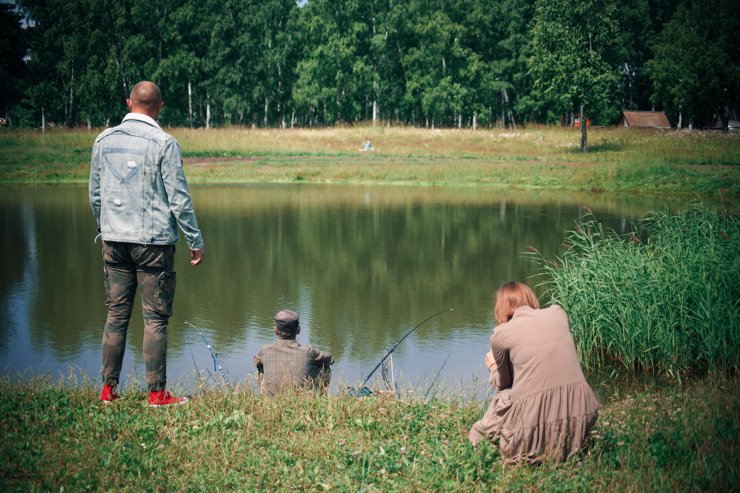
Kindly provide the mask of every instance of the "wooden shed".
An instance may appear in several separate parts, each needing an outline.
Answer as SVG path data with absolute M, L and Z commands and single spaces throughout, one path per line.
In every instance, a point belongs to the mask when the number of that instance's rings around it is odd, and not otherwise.
M 617 126 L 635 128 L 649 128 L 670 129 L 671 126 L 665 113 L 661 111 L 623 111 Z

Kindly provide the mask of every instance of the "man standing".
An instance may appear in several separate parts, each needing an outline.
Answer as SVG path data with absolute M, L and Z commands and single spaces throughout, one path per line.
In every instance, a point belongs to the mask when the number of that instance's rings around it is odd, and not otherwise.
M 178 239 L 178 225 L 183 233 L 191 253 L 191 265 L 196 266 L 202 263 L 205 253 L 203 239 L 197 223 L 184 173 L 179 144 L 176 139 L 162 130 L 156 121 L 163 105 L 160 88 L 152 82 L 143 81 L 134 85 L 127 103 L 130 110 L 119 126 L 103 131 L 96 139 L 92 150 L 89 198 L 102 240 L 107 317 L 102 340 L 102 374 L 104 386 L 99 399 L 106 403 L 114 402 L 124 355 L 127 331 L 137 285 L 140 289 L 144 326 L 143 350 L 146 369 L 150 407 L 186 403 L 188 398 L 172 396 L 166 389 L 167 323 L 171 315 L 176 281 L 174 266 L 175 243 Z

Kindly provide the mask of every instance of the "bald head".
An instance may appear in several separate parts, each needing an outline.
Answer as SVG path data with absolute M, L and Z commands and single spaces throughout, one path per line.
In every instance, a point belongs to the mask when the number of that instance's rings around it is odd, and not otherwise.
M 128 105 L 132 113 L 142 113 L 156 119 L 163 105 L 160 88 L 152 82 L 146 81 L 141 81 L 134 86 L 127 101 Z

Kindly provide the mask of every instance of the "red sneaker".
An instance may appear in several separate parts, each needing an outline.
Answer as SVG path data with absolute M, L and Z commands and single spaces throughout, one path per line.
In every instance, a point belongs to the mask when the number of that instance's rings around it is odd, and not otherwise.
M 111 403 L 119 397 L 115 392 L 114 388 L 110 385 L 104 385 L 101 394 L 99 398 L 103 403 L 107 404 Z
M 188 397 L 176 397 L 172 395 L 164 389 L 158 391 L 154 391 L 150 392 L 148 403 L 149 407 L 157 407 L 173 405 L 179 405 L 184 404 L 188 402 Z

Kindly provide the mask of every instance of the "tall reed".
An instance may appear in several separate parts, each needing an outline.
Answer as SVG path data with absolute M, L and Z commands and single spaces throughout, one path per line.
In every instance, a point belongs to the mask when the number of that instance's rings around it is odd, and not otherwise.
M 606 228 L 590 214 L 581 219 L 567 237 L 565 252 L 552 262 L 537 255 L 546 277 L 547 293 L 552 302 L 562 305 L 569 314 L 575 343 L 584 366 L 592 368 L 615 362 L 630 369 L 663 372 L 679 378 L 691 372 L 737 370 L 740 353 L 740 223 L 737 217 L 724 215 L 699 205 L 693 205 L 674 214 L 654 212 L 638 222 L 630 233 L 622 236 Z

